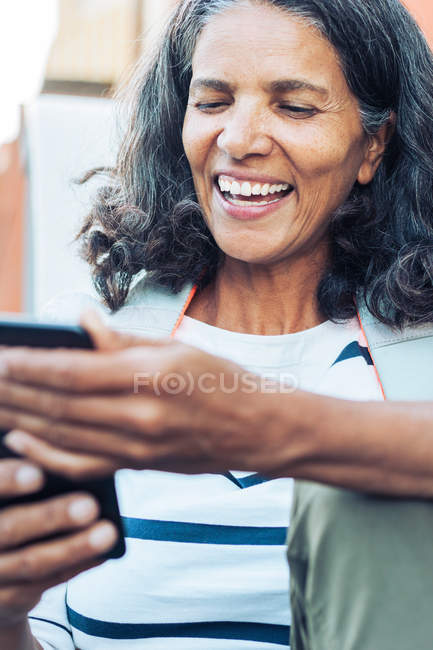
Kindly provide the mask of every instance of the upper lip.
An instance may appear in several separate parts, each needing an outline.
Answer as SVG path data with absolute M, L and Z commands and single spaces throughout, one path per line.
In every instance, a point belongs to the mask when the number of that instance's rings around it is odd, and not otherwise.
M 225 176 L 235 179 L 233 180 L 247 181 L 259 183 L 264 184 L 264 183 L 275 184 L 279 185 L 282 184 L 288 184 L 292 186 L 294 185 L 287 180 L 283 180 L 269 175 L 256 173 L 252 170 L 249 171 L 247 170 L 240 171 L 236 170 L 228 170 L 226 169 L 215 172 L 214 177 L 216 181 L 220 176 Z

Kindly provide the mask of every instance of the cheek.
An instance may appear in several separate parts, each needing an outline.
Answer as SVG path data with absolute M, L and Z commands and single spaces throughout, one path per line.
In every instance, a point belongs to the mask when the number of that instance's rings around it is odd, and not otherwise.
M 302 178 L 318 179 L 331 173 L 337 174 L 335 180 L 356 177 L 358 169 L 363 159 L 363 140 L 362 135 L 337 127 L 326 132 L 321 129 L 304 129 L 298 129 L 294 140 L 288 150 L 292 152 L 293 161 Z
M 198 172 L 203 171 L 209 154 L 212 142 L 212 134 L 209 133 L 209 129 L 196 117 L 196 118 L 187 114 L 184 123 L 182 134 L 183 147 L 191 168 L 193 172 Z

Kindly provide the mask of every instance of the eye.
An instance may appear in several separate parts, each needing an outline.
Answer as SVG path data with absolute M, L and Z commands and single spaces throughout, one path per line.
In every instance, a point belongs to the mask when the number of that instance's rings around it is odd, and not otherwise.
M 311 117 L 317 113 L 317 110 L 313 108 L 309 108 L 293 105 L 289 105 L 283 104 L 278 107 L 286 113 L 290 113 L 294 118 L 300 118 Z
M 201 111 L 210 113 L 217 112 L 229 104 L 226 102 L 200 102 L 195 104 L 195 107 Z

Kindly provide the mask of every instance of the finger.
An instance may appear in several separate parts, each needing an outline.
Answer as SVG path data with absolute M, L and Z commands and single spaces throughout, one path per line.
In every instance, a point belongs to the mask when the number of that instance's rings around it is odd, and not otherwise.
M 5 498 L 35 492 L 42 488 L 44 481 L 43 472 L 37 467 L 21 460 L 9 459 L 0 459 L 0 497 Z
M 153 440 L 149 443 L 141 442 L 137 453 L 132 453 L 128 456 L 128 451 L 122 450 L 117 456 L 89 455 L 59 449 L 48 443 L 26 433 L 19 432 L 18 444 L 15 443 L 15 434 L 7 434 L 11 436 L 14 450 L 18 451 L 40 465 L 46 470 L 64 475 L 73 480 L 84 479 L 98 475 L 103 476 L 111 474 L 117 470 L 126 468 L 139 470 L 150 469 L 174 472 L 188 473 L 219 472 L 220 468 L 210 456 L 206 456 L 203 452 L 199 453 L 196 446 L 189 444 L 188 440 L 184 441 L 175 435 L 167 441 L 164 437 L 161 441 Z
M 96 559 L 100 554 L 109 550 L 114 544 L 118 536 L 117 530 L 111 522 L 103 521 L 94 524 L 84 531 L 72 534 L 59 539 L 45 541 L 14 551 L 0 554 L 0 584 L 4 584 L 47 579 L 61 572 L 72 568 L 79 564 Z
M 0 625 L 3 620 L 9 625 L 17 613 L 21 614 L 24 611 L 30 611 L 36 606 L 40 599 L 43 592 L 50 588 L 68 581 L 80 573 L 96 567 L 102 564 L 103 560 L 96 560 L 82 563 L 72 569 L 55 573 L 50 579 L 34 581 L 31 584 L 23 582 L 13 585 L 0 587 L 0 610 L 2 614 L 0 618 Z
M 141 342 L 140 346 L 108 352 L 77 350 L 43 350 L 27 348 L 10 348 L 5 351 L 0 351 L 0 376 L 22 383 L 79 393 L 90 392 L 106 392 L 124 390 L 130 390 L 134 383 L 134 377 L 137 372 L 155 373 L 161 370 L 161 364 L 165 358 L 160 354 L 173 342 L 165 340 L 155 347 L 155 342 Z
M 150 345 L 158 343 L 136 335 L 123 333 L 113 330 L 106 326 L 101 317 L 95 310 L 90 310 L 83 312 L 80 320 L 80 324 L 89 334 L 96 349 L 103 351 L 111 351 L 144 344 Z
M 99 477 L 111 475 L 119 468 L 119 464 L 112 458 L 105 457 L 101 455 L 97 456 L 60 450 L 50 444 L 35 437 L 25 432 L 21 432 L 5 435 L 4 442 L 15 451 L 25 456 L 48 471 L 62 475 L 68 478 L 77 480 L 89 477 Z
M 63 532 L 89 524 L 99 516 L 99 504 L 92 496 L 85 493 L 75 493 L 59 497 L 51 498 L 35 504 L 13 505 L 0 510 L 0 550 L 12 548 L 34 540 L 50 536 L 55 533 Z
M 32 443 L 44 442 L 56 449 L 102 457 L 126 460 L 138 460 L 148 455 L 150 448 L 164 444 L 168 445 L 179 444 L 179 433 L 177 429 L 165 430 L 153 429 L 151 424 L 146 429 L 144 421 L 140 435 L 130 434 L 122 430 L 106 430 L 59 422 L 44 422 L 43 420 L 35 426 L 28 425 L 31 418 L 27 418 L 27 427 L 22 430 L 16 428 L 4 437 L 4 444 L 14 452 L 36 460 L 32 447 Z M 46 469 L 46 456 L 40 459 Z M 45 453 L 49 450 L 40 448 Z
M 22 437 L 25 443 L 25 434 L 29 434 L 41 441 L 45 441 L 58 449 L 116 457 L 120 456 L 126 458 L 139 456 L 142 444 L 157 444 L 162 441 L 167 442 L 179 437 L 179 433 L 175 426 L 171 426 L 160 423 L 158 413 L 155 417 L 150 411 L 147 416 L 145 405 L 135 421 L 128 422 L 129 430 L 125 427 L 116 429 L 73 423 L 52 421 L 43 417 L 23 414 L 8 416 L 9 424 L 15 426 L 3 439 L 4 445 L 16 453 L 29 456 L 25 449 L 19 445 Z M 0 409 L 0 420 L 2 420 L 2 409 Z
M 120 349 L 121 347 L 117 333 L 106 326 L 99 314 L 94 310 L 88 310 L 83 313 L 80 319 L 80 325 L 85 329 L 86 329 L 91 338 L 95 348 L 101 351 L 107 351 Z
M 161 414 L 161 408 L 158 401 L 142 394 L 134 396 L 135 385 L 131 385 L 127 394 L 107 395 L 81 395 L 69 394 L 45 388 L 36 387 L 9 381 L 0 381 L 0 426 L 5 429 L 18 428 L 27 430 L 29 425 L 25 419 L 26 417 L 41 416 L 53 424 L 60 421 L 69 421 L 112 428 L 140 432 L 146 428 L 146 423 L 150 424 L 155 423 Z M 169 426 L 170 410 L 165 410 L 164 420 L 167 427 Z M 37 433 L 32 427 L 30 430 Z

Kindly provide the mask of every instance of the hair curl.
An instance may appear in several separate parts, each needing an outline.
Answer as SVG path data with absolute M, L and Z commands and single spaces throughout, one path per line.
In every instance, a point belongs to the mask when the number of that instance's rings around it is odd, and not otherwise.
M 399 327 L 413 323 L 433 322 L 433 56 L 419 28 L 399 0 L 258 0 L 302 17 L 318 28 L 336 49 L 349 87 L 358 100 L 363 127 L 367 134 L 374 134 L 389 120 L 392 110 L 396 115 L 395 130 L 384 158 L 372 182 L 366 186 L 355 184 L 347 200 L 330 219 L 331 262 L 318 287 L 318 300 L 322 314 L 334 321 L 344 320 L 355 315 L 354 295 L 364 297 L 370 310 L 382 323 Z M 191 61 L 198 36 L 212 16 L 235 4 L 240 0 L 183 0 L 173 14 L 162 39 L 150 62 L 139 62 L 126 94 L 127 126 L 114 169 L 94 169 L 86 178 L 104 173 L 105 181 L 78 237 L 82 239 L 82 253 L 91 266 L 96 288 L 110 309 L 117 310 L 124 304 L 133 278 L 144 270 L 153 281 L 178 293 L 188 281 L 197 282 L 201 288 L 213 280 L 221 261 L 221 253 L 204 220 L 195 194 L 190 168 L 183 149 L 181 135 L 191 79 Z

